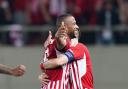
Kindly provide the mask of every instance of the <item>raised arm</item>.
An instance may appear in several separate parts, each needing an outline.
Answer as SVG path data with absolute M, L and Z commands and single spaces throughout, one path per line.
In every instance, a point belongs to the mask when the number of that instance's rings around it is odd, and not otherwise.
M 64 22 L 62 22 L 59 28 L 58 29 L 58 30 L 55 36 L 56 40 L 57 48 L 58 50 L 62 50 L 63 48 L 67 46 L 68 42 L 67 44 L 67 37 L 68 37 L 67 33 L 67 29 L 65 25 L 64 26 Z

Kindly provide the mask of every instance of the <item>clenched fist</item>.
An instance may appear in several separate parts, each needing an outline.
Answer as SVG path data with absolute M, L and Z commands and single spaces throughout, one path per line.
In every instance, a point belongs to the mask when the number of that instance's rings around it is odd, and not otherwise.
M 25 71 L 26 71 L 26 67 L 24 65 L 20 65 L 15 68 L 11 69 L 10 74 L 14 76 L 18 76 L 16 77 L 24 75 Z

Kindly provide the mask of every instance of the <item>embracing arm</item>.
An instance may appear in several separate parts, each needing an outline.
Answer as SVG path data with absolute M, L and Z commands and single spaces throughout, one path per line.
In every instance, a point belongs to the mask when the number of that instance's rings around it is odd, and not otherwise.
M 67 56 L 66 56 L 62 54 L 59 56 L 59 57 L 51 59 L 41 64 L 41 68 L 44 69 L 50 69 L 55 68 L 62 65 L 67 63 L 68 61 L 68 60 Z
M 56 67 L 64 65 L 64 64 L 72 62 L 74 59 L 74 55 L 71 53 L 73 52 L 67 51 L 63 54 L 61 54 L 56 58 L 50 59 L 47 61 L 41 64 L 41 68 L 44 69 L 49 69 L 56 68 Z
M 70 48 L 70 50 L 67 50 L 65 53 L 61 54 L 56 58 L 50 59 L 47 61 L 41 64 L 41 68 L 44 69 L 50 69 L 55 68 L 59 66 L 61 66 L 67 63 L 71 63 L 73 61 L 82 59 L 84 56 L 85 51 L 84 53 L 84 48 L 81 44 L 79 47 L 77 46 Z

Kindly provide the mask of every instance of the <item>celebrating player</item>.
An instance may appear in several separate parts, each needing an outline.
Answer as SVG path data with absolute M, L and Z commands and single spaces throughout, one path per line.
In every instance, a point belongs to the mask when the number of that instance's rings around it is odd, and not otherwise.
M 87 47 L 80 43 L 78 43 L 78 38 L 77 40 L 78 35 L 78 31 L 79 31 L 78 27 L 76 24 L 75 18 L 71 15 L 63 15 L 62 17 L 61 15 L 61 20 L 58 20 L 58 25 L 57 23 L 58 27 L 62 21 L 66 24 L 63 25 L 65 25 L 67 34 L 71 40 L 70 41 L 67 41 L 68 37 L 64 34 L 62 35 L 63 32 L 59 34 L 61 34 L 60 38 L 58 38 L 57 42 L 59 43 L 58 45 L 59 48 L 65 47 L 62 49 L 66 48 L 67 49 L 63 51 L 64 53 L 64 54 L 58 52 L 63 50 L 56 51 L 58 50 L 51 50 L 52 47 L 49 48 L 47 52 L 50 52 L 46 54 L 50 54 L 51 51 L 52 57 L 49 57 L 49 55 L 43 59 L 45 60 L 42 64 L 41 62 L 41 67 L 43 70 L 48 69 L 55 68 L 51 70 L 54 72 L 51 72 L 51 74 L 56 73 L 56 76 L 54 75 L 50 77 L 48 73 L 46 73 L 48 76 L 50 80 L 50 81 L 46 87 L 44 88 L 43 86 L 43 89 L 47 89 L 48 87 L 51 89 L 51 88 L 56 89 L 85 89 L 85 88 L 89 89 L 93 89 L 93 78 L 92 73 L 91 62 L 88 50 L 87 51 Z M 64 47 L 63 44 L 62 47 L 60 46 L 59 45 L 63 43 L 65 43 Z M 54 47 L 55 43 L 53 46 L 53 49 L 57 49 L 55 48 Z M 58 73 L 55 71 L 52 70 L 58 70 Z M 56 80 L 51 80 L 51 78 L 53 78 Z M 65 39 L 67 40 L 62 40 L 62 38 Z M 75 38 L 75 40 L 72 39 Z M 59 53 L 58 55 L 56 54 Z M 58 79 L 56 78 L 59 77 Z M 63 20 L 62 18 L 63 16 Z M 50 44 L 52 44 L 51 42 Z

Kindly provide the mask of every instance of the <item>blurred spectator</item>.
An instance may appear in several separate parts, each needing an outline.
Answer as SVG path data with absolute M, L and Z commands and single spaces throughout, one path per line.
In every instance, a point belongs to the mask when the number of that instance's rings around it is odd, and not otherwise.
M 49 9 L 51 14 L 56 16 L 57 15 L 58 16 L 66 13 L 66 0 L 56 0 L 52 1 L 54 0 L 49 0 L 50 4 L 50 9 Z
M 12 1 L 13 3 L 13 9 L 14 13 L 13 11 L 14 15 L 14 24 L 26 24 L 26 19 L 27 21 L 26 14 L 26 8 L 28 3 L 26 2 L 29 0 L 14 0 Z
M 112 31 L 112 25 L 116 25 L 119 24 L 119 19 L 117 10 L 115 9 L 110 1 L 106 1 L 104 2 L 100 2 L 99 7 L 97 7 L 97 21 L 98 25 L 104 26 L 104 27 L 101 33 L 99 39 L 100 37 L 101 42 L 105 44 L 109 44 L 113 42 L 113 35 L 111 29 Z
M 53 19 L 53 20 L 55 24 L 56 19 L 58 16 L 66 13 L 66 6 L 67 8 L 66 4 L 66 0 L 49 0 L 49 11 Z
M 98 8 L 97 6 L 97 21 L 98 25 L 105 25 L 103 26 L 110 25 L 115 25 L 119 24 L 119 18 L 117 9 L 114 7 L 113 6 L 111 2 L 106 2 L 108 1 L 104 2 L 100 2 L 101 6 L 100 4 Z
M 12 16 L 10 11 L 8 2 L 5 0 L 0 0 L 0 25 L 10 24 L 8 23 L 10 23 L 12 18 L 11 19 Z
M 33 24 L 41 25 L 42 24 L 50 24 L 56 21 L 57 16 L 61 15 L 62 14 L 66 13 L 66 0 L 30 0 L 29 3 L 27 10 L 28 14 L 28 15 L 30 18 L 30 23 Z
M 119 7 L 120 17 L 121 22 L 123 25 L 128 24 L 128 9 L 127 11 L 128 5 L 128 0 L 117 0 L 118 2 Z
M 44 24 L 48 22 L 49 22 L 50 19 L 49 14 L 45 14 L 43 13 L 47 12 L 47 9 L 45 12 L 44 9 L 45 8 L 49 7 L 47 6 L 48 4 L 47 5 L 48 2 L 43 1 L 45 0 L 29 0 L 29 2 L 27 8 L 27 15 L 29 19 L 28 18 L 28 23 L 32 25 L 39 25 Z
M 75 0 L 76 5 L 75 6 L 74 13 L 75 17 L 78 22 L 78 24 L 84 24 L 91 25 L 95 25 L 96 21 L 95 4 L 96 5 L 97 0 Z
M 70 14 L 74 13 L 74 10 L 76 6 L 76 0 L 66 0 L 66 3 L 67 7 L 66 5 L 67 13 L 72 13 Z
M 12 25 L 10 29 L 10 35 L 9 33 L 10 39 L 10 43 L 16 47 L 20 47 L 24 45 L 24 40 L 23 36 L 24 38 L 23 33 L 23 29 L 21 25 L 14 24 L 16 25 Z

